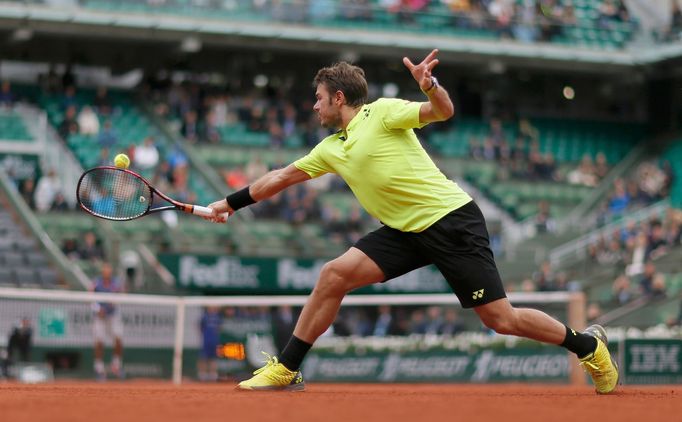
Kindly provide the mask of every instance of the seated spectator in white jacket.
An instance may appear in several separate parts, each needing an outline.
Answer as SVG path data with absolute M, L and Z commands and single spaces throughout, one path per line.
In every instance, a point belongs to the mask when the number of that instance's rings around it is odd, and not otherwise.
M 152 137 L 146 137 L 142 145 L 136 145 L 134 152 L 134 158 L 136 166 L 143 170 L 149 169 L 154 167 L 158 164 L 159 158 L 159 154 L 157 149 L 154 144 L 154 141 Z
M 78 115 L 77 120 L 80 129 L 80 133 L 84 135 L 98 135 L 100 128 L 100 124 L 99 119 L 97 115 L 90 106 L 84 106 Z

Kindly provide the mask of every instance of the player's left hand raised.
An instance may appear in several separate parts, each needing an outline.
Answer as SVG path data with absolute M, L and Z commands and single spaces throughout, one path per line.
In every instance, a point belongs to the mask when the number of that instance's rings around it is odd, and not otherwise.
M 421 63 L 414 65 L 408 57 L 403 57 L 403 62 L 419 85 L 421 90 L 424 91 L 428 90 L 432 85 L 432 71 L 439 62 L 439 61 L 436 57 L 438 53 L 438 49 L 433 49 Z

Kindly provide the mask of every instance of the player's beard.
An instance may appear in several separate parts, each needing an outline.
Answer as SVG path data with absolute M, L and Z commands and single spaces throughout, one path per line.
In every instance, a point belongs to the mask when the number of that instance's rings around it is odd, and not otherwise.
M 335 115 L 329 116 L 326 120 L 321 114 L 320 117 L 320 122 L 321 126 L 325 128 L 332 129 L 340 128 L 342 124 L 341 114 L 339 110 Z

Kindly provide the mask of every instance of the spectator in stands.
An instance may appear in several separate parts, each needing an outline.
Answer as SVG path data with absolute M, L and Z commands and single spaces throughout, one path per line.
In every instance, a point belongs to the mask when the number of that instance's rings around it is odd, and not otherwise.
M 668 252 L 668 243 L 663 229 L 663 225 L 659 220 L 655 220 L 650 223 L 650 228 L 647 248 L 645 256 L 645 259 L 650 260 L 655 260 Z
M 73 90 L 75 93 L 75 88 L 77 84 L 75 75 L 73 72 L 73 68 L 71 63 L 68 63 L 62 75 L 61 82 L 62 89 L 66 91 Z
M 223 319 L 219 307 L 215 306 L 207 306 L 203 312 L 199 324 L 199 328 L 202 338 L 202 346 L 200 352 L 200 356 L 197 364 L 199 381 L 205 381 L 214 382 L 218 380 L 217 349 L 220 343 L 220 332 Z
M 71 105 L 67 107 L 62 121 L 59 125 L 57 129 L 59 134 L 62 139 L 67 140 L 70 136 L 79 132 L 79 128 L 77 120 L 77 110 L 75 105 Z
M 378 308 L 378 314 L 374 323 L 371 334 L 372 336 L 381 337 L 396 335 L 396 322 L 393 316 L 392 311 L 390 305 L 380 305 Z
M 84 234 L 83 238 L 83 242 L 79 250 L 79 255 L 81 259 L 93 261 L 98 262 L 104 260 L 104 253 L 103 249 L 94 232 L 89 231 Z
M 540 31 L 541 34 L 540 39 L 543 41 L 552 41 L 554 38 L 562 33 L 563 13 L 563 7 L 558 0 L 541 0 L 537 3 Z
M 283 146 L 285 137 L 284 132 L 281 126 L 278 122 L 274 121 L 268 124 L 268 129 L 270 145 L 273 148 L 280 148 Z
M 634 242 L 634 246 L 626 261 L 627 266 L 626 269 L 626 274 L 629 276 L 635 276 L 641 274 L 644 270 L 644 266 L 646 259 L 646 253 L 648 249 L 648 240 L 647 235 L 644 231 L 640 231 Z
M 98 137 L 98 141 L 101 147 L 110 149 L 114 147 L 118 142 L 118 136 L 115 129 L 113 127 L 111 120 L 105 120 L 104 126 L 100 132 Z
M 616 239 L 614 239 L 609 242 L 609 245 L 607 249 L 601 250 L 597 253 L 597 260 L 599 264 L 606 265 L 614 266 L 618 265 L 619 267 L 623 265 L 624 261 L 624 256 L 620 242 Z
M 651 290 L 649 294 L 649 299 L 654 300 L 663 299 L 667 297 L 666 286 L 665 275 L 661 273 L 656 273 L 653 278 L 651 285 Z
M 78 108 L 78 100 L 76 94 L 76 90 L 75 86 L 71 85 L 69 86 L 64 86 L 64 92 L 61 101 L 62 110 L 67 110 L 71 107 Z M 75 118 L 75 112 L 74 115 Z
M 50 211 L 60 212 L 69 211 L 71 208 L 69 204 L 66 200 L 63 193 L 60 191 L 58 191 L 55 196 L 54 200 L 51 206 Z
M 210 110 L 206 115 L 204 121 L 203 133 L 202 140 L 209 143 L 216 144 L 221 143 L 221 137 L 218 126 L 216 122 L 216 116 L 214 111 Z
M 200 132 L 197 117 L 197 113 L 194 111 L 188 111 L 184 116 L 181 128 L 181 135 L 188 141 L 194 143 L 198 141 Z
M 640 290 L 643 296 L 648 297 L 653 297 L 657 295 L 657 291 L 660 287 L 655 284 L 654 280 L 657 276 L 658 272 L 657 272 L 655 264 L 651 261 L 647 261 L 644 268 L 644 271 L 640 278 L 639 283 Z
M 538 209 L 537 213 L 534 218 L 535 220 L 535 227 L 538 233 L 544 233 L 553 232 L 556 228 L 556 224 L 554 220 L 551 216 L 551 206 L 549 202 L 544 200 L 538 202 Z
M 297 130 L 297 111 L 293 104 L 287 102 L 284 107 L 282 121 L 281 125 L 285 139 L 295 134 Z
M 97 163 L 97 165 L 102 166 L 108 166 L 112 165 L 112 162 L 110 158 L 110 150 L 107 148 L 102 148 L 99 153 L 99 157 Z
M 345 222 L 340 209 L 332 206 L 325 209 L 325 216 L 324 222 L 325 236 L 329 238 L 332 243 L 337 244 L 346 244 Z
M 625 189 L 625 182 L 621 179 L 617 179 L 614 183 L 614 191 L 611 195 L 609 201 L 609 210 L 610 214 L 614 216 L 618 216 L 622 214 L 627 208 L 630 203 L 630 197 Z
M 447 336 L 454 336 L 466 330 L 466 328 L 460 319 L 456 308 L 452 307 L 447 307 L 445 310 L 442 325 L 441 323 L 439 334 Z
M 42 177 L 37 184 L 34 196 L 35 207 L 38 212 L 46 212 L 51 208 L 57 194 L 62 190 L 60 182 L 55 171 L 50 169 L 47 174 Z
M 62 242 L 61 250 L 64 254 L 68 258 L 72 260 L 76 260 L 80 259 L 80 248 L 75 238 L 65 238 Z
M 100 128 L 100 124 L 99 119 L 97 115 L 90 106 L 85 105 L 81 110 L 77 118 L 77 122 L 80 129 L 80 133 L 83 135 L 90 135 L 94 136 L 98 135 Z
M 597 172 L 590 156 L 585 153 L 582 158 L 579 166 L 568 173 L 567 177 L 567 181 L 571 184 L 595 187 L 598 182 Z
M 533 276 L 533 280 L 537 287 L 537 291 L 552 291 L 556 290 L 555 279 L 556 276 L 553 270 L 549 261 L 543 261 L 539 270 L 535 272 Z
M 420 308 L 413 310 L 409 323 L 409 328 L 407 334 L 425 334 L 428 322 L 426 318 L 426 314 L 424 310 Z
M 148 170 L 156 167 L 159 161 L 159 153 L 154 143 L 154 137 L 149 136 L 144 139 L 143 144 L 135 146 L 134 151 L 134 162 L 137 167 L 143 170 Z
M 268 172 L 267 166 L 263 163 L 259 154 L 254 154 L 250 161 L 247 164 L 245 168 L 245 175 L 247 179 L 248 183 L 251 183 L 259 178 Z
M 429 306 L 426 311 L 427 321 L 425 327 L 425 334 L 432 335 L 442 334 L 443 318 L 443 309 L 439 306 Z
M 598 13 L 597 22 L 599 27 L 603 29 L 610 29 L 612 22 L 617 21 L 618 9 L 614 1 L 615 0 L 603 0 L 598 9 Z
M 97 90 L 93 103 L 94 106 L 98 113 L 103 116 L 109 116 L 112 114 L 113 110 L 111 102 L 108 96 L 108 89 L 104 86 L 100 86 Z
M 526 0 L 516 4 L 514 13 L 515 17 L 512 28 L 515 39 L 521 42 L 531 43 L 536 41 L 538 37 L 538 32 L 536 26 L 536 14 L 534 2 Z
M 631 282 L 629 276 L 622 274 L 615 279 L 612 285 L 612 295 L 614 302 L 619 305 L 623 305 L 629 302 L 633 299 L 633 293 L 631 287 Z
M 601 180 L 605 178 L 610 170 L 607 162 L 606 155 L 602 152 L 597 153 L 594 165 L 594 175 L 596 176 L 597 180 Z
M 94 367 L 97 379 L 103 382 L 106 378 L 106 368 L 104 364 L 104 345 L 107 337 L 113 338 L 114 346 L 113 355 L 110 366 L 110 370 L 114 377 L 118 378 L 122 378 L 124 373 L 122 365 L 123 347 L 122 336 L 123 338 L 123 323 L 121 313 L 118 307 L 112 303 L 102 302 L 98 302 L 93 305 L 94 316 L 93 321 L 93 333 L 95 342 L 94 349 Z M 100 293 L 122 293 L 125 291 L 122 282 L 114 274 L 112 265 L 104 261 L 101 266 L 101 275 L 93 280 L 92 291 Z
M 469 158 L 476 160 L 481 160 L 484 158 L 483 151 L 483 146 L 477 138 L 472 136 L 469 140 L 468 154 Z
M 15 97 L 11 89 L 11 85 L 9 81 L 3 80 L 0 86 L 0 109 L 7 108 L 11 109 L 14 105 Z
M 245 186 L 249 183 L 246 175 L 241 166 L 237 166 L 230 169 L 225 170 L 223 174 L 225 182 L 230 189 L 236 189 L 241 188 Z
M 32 177 L 28 177 L 20 182 L 19 192 L 22 197 L 26 203 L 30 208 L 34 210 L 36 209 L 35 204 L 35 181 Z
M 488 12 L 494 20 L 494 27 L 499 37 L 504 39 L 513 38 L 511 26 L 515 11 L 513 2 L 505 0 L 491 0 L 488 4 Z

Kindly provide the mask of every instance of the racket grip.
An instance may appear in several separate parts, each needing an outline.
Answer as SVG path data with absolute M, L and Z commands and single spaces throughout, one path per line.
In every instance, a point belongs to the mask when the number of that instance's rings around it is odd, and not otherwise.
M 205 217 L 209 217 L 213 216 L 213 210 L 210 208 L 197 205 L 193 205 L 192 213 L 199 216 Z M 223 213 L 222 215 L 226 221 L 230 213 Z

